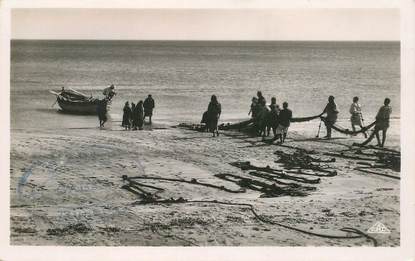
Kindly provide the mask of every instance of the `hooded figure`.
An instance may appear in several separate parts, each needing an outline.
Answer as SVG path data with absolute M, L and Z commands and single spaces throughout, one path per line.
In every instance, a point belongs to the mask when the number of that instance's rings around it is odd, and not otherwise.
M 129 102 L 127 101 L 123 109 L 123 113 L 122 128 L 123 126 L 126 130 L 131 128 L 131 125 L 132 111 L 129 105 Z
M 144 119 L 144 114 L 143 101 L 140 100 L 136 106 L 136 110 L 137 124 L 138 129 L 141 130 L 143 129 Z
M 216 96 L 212 94 L 211 99 L 211 100 L 208 106 L 207 115 L 207 120 L 208 124 L 207 125 L 209 130 L 213 133 L 213 137 L 215 137 L 215 133 L 216 131 L 216 135 L 219 136 L 218 127 L 218 121 L 220 117 L 221 111 L 221 105 L 218 101 Z
M 132 127 L 131 125 L 132 130 L 137 130 L 138 121 L 137 120 L 136 113 L 137 115 L 136 107 L 135 103 L 132 103 L 131 106 L 131 111 L 132 111 L 131 115 L 131 119 Z

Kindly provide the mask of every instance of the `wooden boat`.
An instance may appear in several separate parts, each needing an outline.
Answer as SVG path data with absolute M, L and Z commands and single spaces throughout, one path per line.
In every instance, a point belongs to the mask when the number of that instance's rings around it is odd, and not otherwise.
M 62 89 L 60 92 L 50 91 L 50 93 L 54 94 L 60 107 L 62 112 L 73 114 L 78 114 L 97 115 L 97 106 L 99 102 L 99 99 L 84 94 L 78 91 L 71 89 L 65 90 L 67 89 Z

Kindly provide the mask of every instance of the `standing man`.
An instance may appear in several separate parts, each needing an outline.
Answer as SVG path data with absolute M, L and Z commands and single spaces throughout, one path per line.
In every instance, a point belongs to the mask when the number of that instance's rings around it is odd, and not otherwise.
M 376 124 L 373 132 L 366 141 L 358 145 L 363 146 L 367 144 L 376 136 L 376 137 L 378 143 L 377 145 L 383 148 L 386 140 L 387 129 L 389 128 L 389 124 L 390 116 L 392 112 L 392 109 L 390 105 L 390 99 L 385 97 L 384 104 L 379 110 L 376 116 Z M 380 139 L 379 132 L 382 131 L 382 142 Z
M 271 103 L 269 106 L 270 110 L 267 116 L 266 122 L 267 121 L 266 125 L 267 131 L 267 136 L 269 136 L 271 128 L 273 130 L 274 138 L 276 137 L 276 133 L 279 123 L 279 115 L 280 111 L 279 107 L 276 103 L 276 98 L 274 97 L 271 98 Z
M 326 117 L 324 121 L 324 122 L 326 126 L 327 133 L 325 137 L 326 138 L 330 139 L 331 137 L 332 127 L 335 123 L 337 121 L 337 117 L 339 112 L 337 109 L 337 106 L 334 100 L 335 99 L 334 96 L 329 96 L 328 101 L 328 103 L 323 111 L 323 115 L 325 112 L 327 116 Z
M 153 110 L 155 106 L 155 104 L 154 99 L 153 99 L 151 94 L 149 94 L 147 98 L 145 100 L 143 104 L 144 110 L 144 119 L 142 120 L 145 120 L 145 117 L 148 116 L 149 118 L 149 123 L 152 124 L 152 118 Z
M 360 127 L 362 130 L 363 128 L 363 119 L 361 110 L 361 106 L 358 102 L 359 98 L 358 97 L 354 97 L 353 100 L 353 102 L 350 107 L 349 111 L 351 115 L 350 121 L 351 119 L 351 124 L 353 132 L 357 131 L 356 130 L 355 125 L 361 126 Z M 365 138 L 367 138 L 367 136 L 366 132 L 364 132 Z
M 263 96 L 261 91 L 258 91 L 257 94 L 258 100 L 258 104 L 266 104 L 266 100 L 265 100 L 264 96 Z
M 285 141 L 292 116 L 292 112 L 289 108 L 288 110 L 288 104 L 289 103 L 285 102 L 283 104 L 283 110 L 280 111 L 279 116 L 279 124 L 277 130 L 277 135 L 280 135 L 280 142 L 281 144 Z
M 107 99 L 101 99 L 103 100 L 98 100 L 96 109 L 99 120 L 100 129 L 104 128 L 104 125 L 108 119 L 107 116 Z
M 103 94 L 108 101 L 109 101 L 116 95 L 115 88 L 115 87 L 112 83 L 110 86 L 104 89 Z

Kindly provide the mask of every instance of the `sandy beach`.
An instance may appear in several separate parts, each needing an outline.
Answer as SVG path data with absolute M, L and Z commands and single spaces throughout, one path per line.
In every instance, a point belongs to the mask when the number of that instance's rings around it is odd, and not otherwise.
M 369 164 L 375 161 L 334 157 L 336 162 L 322 163 L 338 174 L 334 176 L 289 175 L 309 179 L 320 179 L 318 183 L 300 185 L 314 188 L 301 196 L 281 195 L 273 197 L 261 197 L 262 191 L 246 188 L 244 192 L 232 193 L 218 188 L 225 188 L 232 191 L 241 190 L 240 183 L 227 181 L 214 175 L 227 174 L 248 178 L 269 184 L 273 183 L 229 163 L 249 161 L 252 165 L 287 171 L 282 163 L 276 163 L 280 158 L 276 151 L 291 153 L 304 149 L 307 155 L 322 159 L 331 160 L 325 153 L 355 153 L 351 148 L 353 142 L 365 140 L 360 136 L 350 137 L 339 134 L 332 140 L 315 139 L 316 127 L 293 127 L 284 146 L 263 142 L 260 137 L 253 137 L 237 131 L 223 131 L 219 137 L 212 138 L 210 134 L 163 125 L 156 122 L 152 128 L 146 124 L 144 131 L 125 131 L 115 123 L 103 131 L 96 127 L 44 129 L 13 129 L 11 140 L 11 245 L 28 245 L 163 246 L 372 246 L 373 242 L 365 237 L 342 239 L 315 236 L 294 229 L 299 229 L 313 233 L 340 236 L 357 236 L 340 230 L 345 227 L 353 228 L 365 232 L 378 221 L 384 224 L 391 232 L 384 234 L 370 234 L 380 246 L 399 246 L 400 239 L 399 180 L 363 172 L 353 169 L 363 161 Z M 123 175 L 130 177 L 152 177 L 192 181 L 186 182 L 144 179 L 136 182 L 159 188 L 143 187 L 148 192 L 155 193 L 159 199 L 181 198 L 191 201 L 215 201 L 251 204 L 262 220 L 255 216 L 248 207 L 241 205 L 228 205 L 205 202 L 188 202 L 173 204 L 139 204 L 141 197 L 122 187 L 128 183 L 122 179 Z M 391 135 L 387 142 L 387 148 L 399 150 L 399 135 Z M 400 173 L 387 169 L 379 172 L 398 177 Z M 373 154 L 377 149 L 367 149 L 364 153 Z M 198 183 L 208 183 L 217 187 L 207 187 Z

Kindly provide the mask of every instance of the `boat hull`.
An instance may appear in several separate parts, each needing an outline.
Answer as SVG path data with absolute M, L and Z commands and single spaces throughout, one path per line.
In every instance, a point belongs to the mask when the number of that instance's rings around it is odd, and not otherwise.
M 72 101 L 64 100 L 58 97 L 57 100 L 62 112 L 66 113 L 75 114 L 93 115 L 97 115 L 97 108 L 98 100 L 88 101 Z

